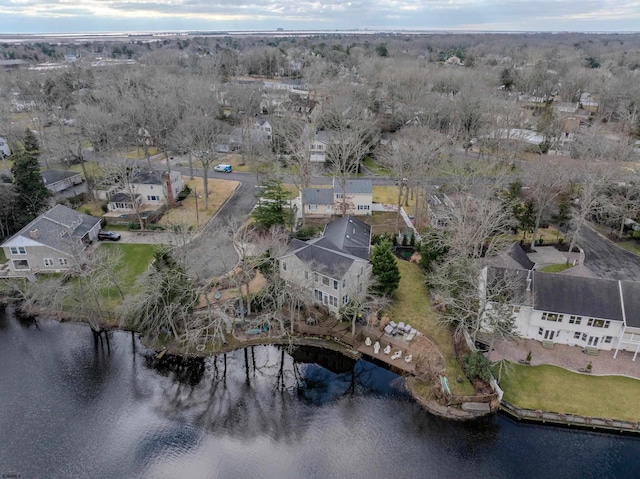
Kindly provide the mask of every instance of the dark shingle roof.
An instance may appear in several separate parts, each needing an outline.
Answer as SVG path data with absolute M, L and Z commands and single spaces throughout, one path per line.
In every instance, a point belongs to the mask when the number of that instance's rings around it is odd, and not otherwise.
M 624 307 L 626 323 L 627 326 L 636 327 L 640 327 L 640 283 L 624 281 L 620 282 L 623 295 Z
M 372 180 L 354 179 L 356 180 L 346 180 L 345 185 L 346 194 L 368 194 L 372 193 Z M 338 194 L 342 193 L 342 187 L 339 181 L 334 178 L 333 185 L 334 192 Z
M 40 243 L 60 251 L 71 253 L 76 242 L 70 240 L 70 237 L 76 239 L 82 238 L 90 229 L 100 222 L 100 219 L 95 217 L 78 212 L 62 205 L 57 205 L 28 224 L 12 237 L 21 236 L 38 241 Z
M 66 179 L 74 177 L 79 175 L 79 173 L 70 171 L 62 170 L 44 170 L 41 174 L 45 185 L 49 185 Z
M 318 271 L 331 277 L 336 278 L 342 278 L 346 273 L 353 263 L 355 259 L 349 255 L 319 246 L 316 244 L 308 244 L 294 253 L 303 262 L 311 266 L 314 271 Z
M 326 225 L 323 235 L 323 246 L 330 247 L 329 243 L 337 250 L 368 260 L 371 237 L 371 227 L 365 223 L 351 216 L 346 216 Z
M 551 273 L 543 273 L 535 271 L 534 275 L 533 288 L 534 306 L 536 310 L 553 312 L 622 321 L 623 319 L 618 281 L 574 276 L 568 276 Z
M 110 203 L 121 202 L 132 202 L 130 194 L 122 192 L 120 192 L 111 196 L 109 200 Z M 136 193 L 135 198 L 139 198 L 141 195 Z
M 134 175 L 132 179 L 132 183 L 141 184 L 146 184 L 159 185 L 163 184 L 163 180 L 162 173 L 158 171 L 139 171 Z
M 530 260 L 522 248 L 518 243 L 514 243 L 506 250 L 499 254 L 494 258 L 491 259 L 491 265 L 498 268 L 531 270 L 534 266 L 534 263 Z
M 333 189 L 329 188 L 307 188 L 303 190 L 303 203 L 307 205 L 314 204 L 329 205 L 333 204 Z

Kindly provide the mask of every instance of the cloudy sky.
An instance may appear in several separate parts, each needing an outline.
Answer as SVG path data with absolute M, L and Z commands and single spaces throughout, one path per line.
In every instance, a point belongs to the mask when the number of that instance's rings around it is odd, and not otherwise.
M 640 0 L 351 0 L 132 0 L 0 0 L 0 33 L 47 33 L 200 30 L 270 30 L 278 28 L 302 30 L 365 29 L 478 30 L 537 31 L 640 31 Z

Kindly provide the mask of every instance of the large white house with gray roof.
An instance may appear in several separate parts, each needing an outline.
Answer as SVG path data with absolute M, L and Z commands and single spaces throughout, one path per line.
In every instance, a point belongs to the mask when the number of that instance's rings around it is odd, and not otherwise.
M 48 211 L 39 216 L 2 244 L 3 251 L 8 261 L 4 267 L 4 275 L 21 275 L 40 272 L 58 272 L 70 269 L 73 264 L 75 255 L 84 249 L 96 238 L 101 227 L 100 219 L 92 216 L 81 213 L 62 205 L 57 205 Z
M 372 210 L 372 180 L 356 179 L 346 180 L 344 192 L 341 183 L 334 178 L 332 188 L 306 188 L 301 191 L 300 196 L 300 202 L 303 206 L 306 217 L 326 217 L 337 214 L 341 214 L 343 204 L 347 205 L 345 215 L 361 216 L 370 215 Z
M 371 227 L 353 217 L 346 216 L 327 225 L 322 237 L 305 242 L 297 240 L 292 240 L 292 250 L 279 258 L 280 276 L 289 283 L 307 289 L 314 302 L 324 305 L 332 312 L 337 312 L 353 298 L 367 289 L 372 267 L 368 260 L 370 249 Z
M 494 278 L 503 278 L 508 274 L 515 293 L 511 301 L 517 331 L 524 339 L 534 339 L 550 345 L 556 343 L 596 350 L 627 350 L 640 353 L 640 283 L 635 282 L 598 278 L 581 264 L 560 273 L 548 273 L 535 270 L 534 265 L 518 245 L 514 246 L 499 257 L 485 271 L 487 283 L 490 288 Z

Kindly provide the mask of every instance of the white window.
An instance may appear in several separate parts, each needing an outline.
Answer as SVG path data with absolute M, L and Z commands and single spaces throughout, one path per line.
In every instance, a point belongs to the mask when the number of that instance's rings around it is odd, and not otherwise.
M 282 262 L 282 267 L 284 272 L 285 271 L 287 270 L 287 266 L 286 262 Z
M 59 265 L 63 266 L 67 266 L 68 265 L 68 261 L 67 258 L 58 258 Z
M 336 193 L 336 197 L 337 199 L 341 199 L 343 198 L 343 194 L 341 193 Z
M 542 315 L 542 319 L 544 320 L 558 322 L 562 322 L 563 318 L 563 315 L 554 313 L 544 312 Z
M 21 247 L 11 247 L 10 250 L 11 254 L 14 255 L 25 255 L 26 253 L 26 252 L 25 248 L 20 246 Z
M 329 304 L 332 306 L 337 307 L 338 305 L 338 298 L 334 296 L 329 295 Z
M 370 205 L 358 205 L 357 209 L 360 210 L 370 210 Z
M 348 294 L 345 294 L 342 299 L 342 304 L 345 305 L 349 302 L 349 299 Z
M 344 278 L 342 281 L 342 288 L 345 288 L 346 286 L 346 281 Z
M 612 341 L 613 337 L 611 336 L 605 336 L 604 339 L 604 343 L 609 343 L 609 345 Z
M 53 266 L 54 264 L 53 259 L 51 258 L 44 258 L 44 266 Z
M 578 332 L 575 332 L 574 335 L 574 339 L 580 339 L 580 335 L 582 335 Z
M 304 275 L 306 281 L 307 279 L 308 281 L 309 277 L 308 271 L 304 271 Z
M 150 201 L 159 201 L 159 196 L 153 195 L 148 195 L 147 198 Z
M 338 282 L 337 280 L 333 280 L 333 289 L 336 290 L 338 289 Z
M 310 204 L 309 203 L 308 208 L 310 211 L 314 211 L 317 210 L 317 204 Z
M 578 325 L 581 324 L 582 317 L 572 315 L 569 320 L 569 324 L 574 324 Z
M 329 286 L 329 278 L 327 277 L 323 277 L 322 280 L 322 284 L 326 286 Z
M 314 281 L 317 282 L 318 280 L 318 273 L 316 272 L 313 273 Z

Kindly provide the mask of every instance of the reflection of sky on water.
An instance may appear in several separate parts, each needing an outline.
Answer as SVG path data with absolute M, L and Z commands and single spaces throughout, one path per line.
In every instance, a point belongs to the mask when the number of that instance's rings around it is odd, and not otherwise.
M 128 333 L 113 333 L 109 349 L 94 344 L 90 330 L 84 326 L 41 321 L 39 329 L 0 317 L 0 473 L 20 473 L 24 477 L 75 478 L 242 478 L 481 477 L 502 478 L 553 477 L 634 477 L 640 465 L 640 439 L 516 424 L 500 416 L 464 425 L 434 418 L 415 405 L 398 386 L 397 376 L 363 360 L 353 363 L 331 354 L 324 355 L 312 350 L 295 352 L 300 363 L 277 347 L 255 347 L 225 355 L 221 356 L 187 364 L 159 365 Z

